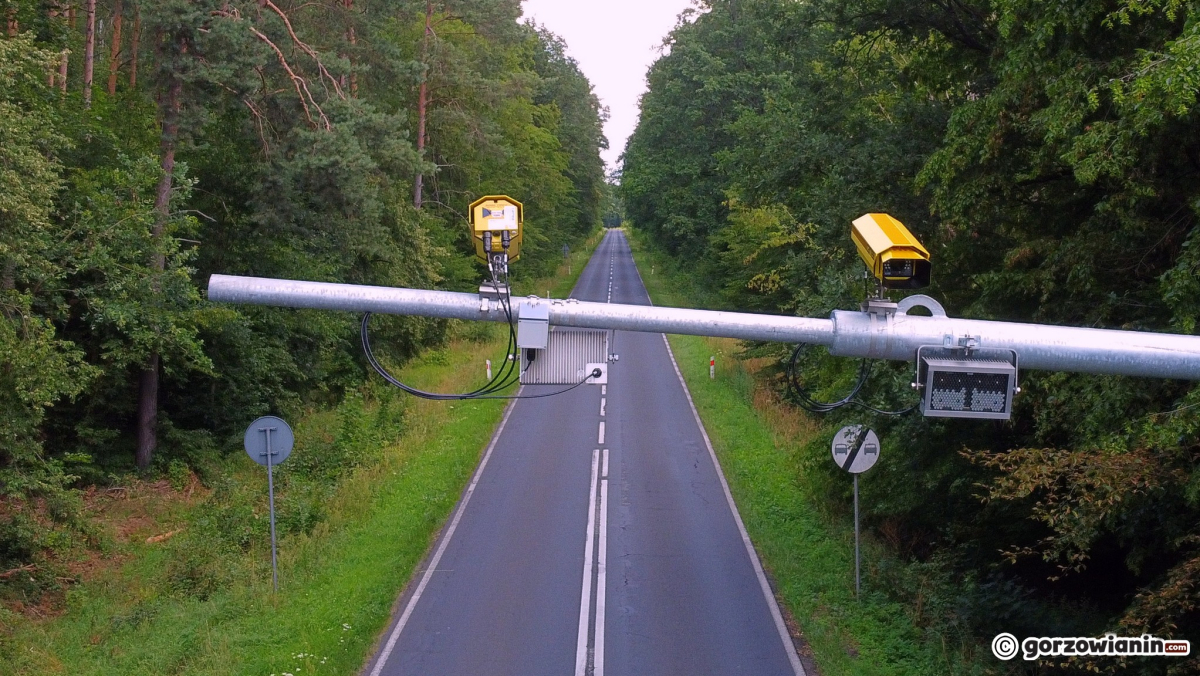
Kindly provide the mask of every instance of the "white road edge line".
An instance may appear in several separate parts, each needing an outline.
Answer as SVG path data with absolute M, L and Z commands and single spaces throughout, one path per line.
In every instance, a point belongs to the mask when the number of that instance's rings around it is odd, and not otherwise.
M 665 334 L 661 334 L 676 373 L 708 450 L 729 506 L 741 535 L 744 546 L 751 561 L 763 593 L 794 672 L 795 676 L 808 676 L 799 658 L 795 645 L 787 628 L 756 551 L 753 546 L 732 496 L 729 486 L 705 428 L 675 359 L 670 345 Z
M 744 546 L 751 561 L 763 593 L 794 672 L 795 676 L 807 676 L 774 595 L 767 580 L 756 551 L 753 546 L 732 496 L 729 486 L 702 421 L 695 406 L 689 390 L 679 368 L 668 340 L 666 334 L 661 334 L 669 356 L 710 455 L 728 503 L 742 538 Z M 648 302 L 653 305 L 635 262 L 634 268 L 646 293 Z
M 598 435 L 598 444 L 604 444 L 605 436 L 605 422 L 601 421 L 599 424 Z
M 585 547 L 583 577 L 577 639 L 577 648 L 575 668 L 575 676 L 586 676 L 588 637 L 588 623 L 590 614 L 591 594 L 591 585 L 593 573 L 593 541 L 595 530 L 595 506 L 597 490 L 600 450 L 596 449 L 593 453 L 592 460 Z
M 605 416 L 606 401 L 606 397 L 602 396 L 601 400 L 600 409 L 600 416 L 603 417 Z
M 494 449 L 513 411 L 518 400 L 514 399 L 510 402 L 462 499 L 455 514 L 426 570 L 390 636 L 369 676 L 379 676 L 416 605 L 438 565 L 452 538 Z M 520 396 L 523 386 L 517 389 L 516 395 Z
M 604 676 L 604 655 L 606 580 L 607 536 L 607 502 L 609 482 L 607 478 L 608 472 L 608 449 L 604 449 L 603 454 L 603 471 L 600 486 L 600 496 L 599 539 L 598 548 L 596 606 L 593 667 L 593 676 Z

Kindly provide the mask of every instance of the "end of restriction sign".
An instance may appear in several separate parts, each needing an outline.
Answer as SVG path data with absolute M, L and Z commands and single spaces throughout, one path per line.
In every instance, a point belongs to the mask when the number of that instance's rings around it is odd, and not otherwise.
M 880 442 L 874 431 L 861 425 L 851 425 L 842 428 L 835 436 L 832 443 L 832 457 L 834 461 L 841 469 L 854 474 L 862 473 L 870 469 L 878 460 L 880 453 Z

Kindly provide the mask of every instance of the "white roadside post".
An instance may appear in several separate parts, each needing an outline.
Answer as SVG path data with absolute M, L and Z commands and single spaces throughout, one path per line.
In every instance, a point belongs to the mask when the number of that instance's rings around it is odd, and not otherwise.
M 486 376 L 489 381 L 493 378 L 492 372 L 492 368 L 490 359 L 485 360 L 486 368 Z
M 842 469 L 853 474 L 855 553 L 855 591 L 857 600 L 860 593 L 860 531 L 859 524 L 858 475 L 868 470 L 877 462 L 880 452 L 880 442 L 875 432 L 861 425 L 851 425 L 842 428 L 834 437 L 831 450 L 834 462 Z
M 715 356 L 710 356 L 710 379 L 715 379 Z

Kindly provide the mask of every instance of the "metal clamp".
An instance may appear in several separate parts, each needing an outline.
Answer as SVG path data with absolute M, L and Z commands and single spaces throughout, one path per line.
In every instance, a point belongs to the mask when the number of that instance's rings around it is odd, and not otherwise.
M 942 348 L 952 350 L 963 350 L 969 356 L 971 352 L 981 347 L 981 336 L 964 335 L 957 338 L 951 334 L 945 334 L 943 338 Z
M 915 294 L 902 299 L 895 305 L 898 312 L 906 314 L 914 307 L 923 307 L 929 310 L 932 316 L 937 317 L 947 317 L 944 307 L 936 300 L 929 296 L 922 294 Z

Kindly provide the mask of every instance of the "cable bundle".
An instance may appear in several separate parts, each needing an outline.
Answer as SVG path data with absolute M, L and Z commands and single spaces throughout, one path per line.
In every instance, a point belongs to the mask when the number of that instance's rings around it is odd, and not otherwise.
M 871 367 L 869 360 L 861 359 L 856 381 L 850 392 L 844 398 L 831 402 L 823 402 L 813 399 L 800 382 L 797 366 L 799 355 L 806 344 L 800 343 L 792 352 L 785 374 L 788 390 L 793 396 L 800 407 L 812 413 L 827 413 L 847 405 L 855 406 L 881 415 L 894 416 L 901 416 L 914 410 L 919 406 L 919 402 L 907 408 L 896 411 L 886 411 L 871 406 L 858 399 L 858 394 L 869 378 Z
M 601 375 L 600 369 L 596 368 L 577 384 L 558 391 L 533 395 L 496 395 L 495 393 L 510 387 L 519 380 L 518 361 L 516 347 L 516 332 L 506 270 L 501 272 L 498 265 L 489 265 L 494 286 L 507 320 L 509 337 L 506 352 L 509 357 L 491 380 L 479 389 L 465 393 L 436 393 L 424 391 L 405 384 L 389 373 L 377 360 L 370 345 L 369 330 L 370 312 L 364 314 L 361 322 L 360 335 L 363 350 L 369 364 L 384 380 L 409 394 L 426 399 L 445 401 L 473 399 L 528 399 L 552 396 L 572 390 Z M 502 274 L 504 279 L 503 287 L 499 279 Z

